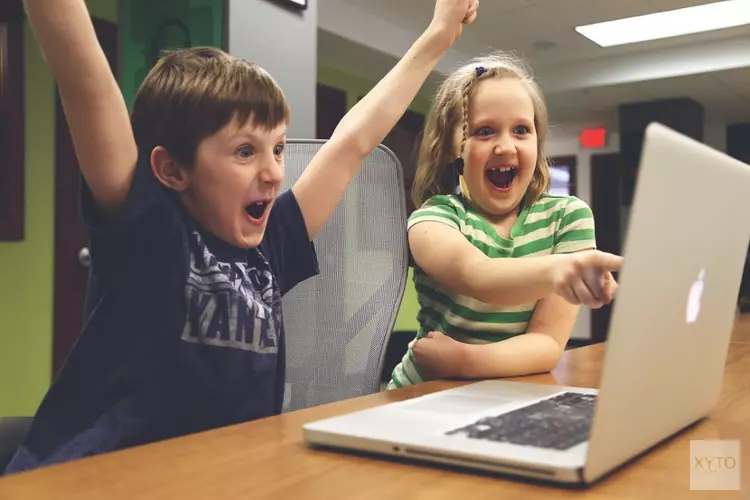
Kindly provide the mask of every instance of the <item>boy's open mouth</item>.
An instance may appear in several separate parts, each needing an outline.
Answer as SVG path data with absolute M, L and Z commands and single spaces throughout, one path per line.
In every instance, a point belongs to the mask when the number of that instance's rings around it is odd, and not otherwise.
M 255 222 L 258 222 L 263 220 L 265 212 L 270 202 L 269 200 L 260 200 L 250 204 L 245 207 L 245 210 L 251 220 Z
M 496 188 L 500 190 L 509 190 L 513 181 L 518 173 L 518 169 L 516 167 L 504 166 L 491 168 L 485 170 L 485 174 L 489 182 Z

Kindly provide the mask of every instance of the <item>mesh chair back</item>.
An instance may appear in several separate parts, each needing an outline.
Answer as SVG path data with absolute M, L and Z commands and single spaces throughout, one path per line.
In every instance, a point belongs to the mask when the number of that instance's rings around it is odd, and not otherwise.
M 330 218 L 314 240 L 320 267 L 319 275 L 300 284 L 284 297 L 283 304 L 287 356 L 286 385 L 284 409 L 290 411 L 377 392 L 385 351 L 401 302 L 407 274 L 408 256 L 406 233 L 406 209 L 402 167 L 392 151 L 381 145 L 368 156 Z M 289 140 L 286 147 L 286 171 L 284 188 L 291 187 L 325 142 L 317 140 Z

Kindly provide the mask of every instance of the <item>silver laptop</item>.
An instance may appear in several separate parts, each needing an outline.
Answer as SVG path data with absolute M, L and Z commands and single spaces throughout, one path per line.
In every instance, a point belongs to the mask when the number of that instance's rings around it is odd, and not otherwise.
M 647 129 L 626 242 L 618 296 L 614 304 L 599 390 L 498 380 L 474 382 L 465 386 L 304 425 L 304 438 L 311 445 L 375 453 L 564 483 L 589 484 L 679 431 L 710 414 L 720 394 L 741 277 L 750 238 L 750 167 L 661 125 L 652 123 Z

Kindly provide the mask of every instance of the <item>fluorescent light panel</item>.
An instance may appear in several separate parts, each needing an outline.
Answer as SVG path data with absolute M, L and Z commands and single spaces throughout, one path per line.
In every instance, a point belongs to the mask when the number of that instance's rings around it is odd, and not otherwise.
M 723 0 L 712 3 L 662 12 L 576 27 L 576 31 L 601 46 L 605 47 L 647 41 L 740 26 L 750 23 L 750 0 Z

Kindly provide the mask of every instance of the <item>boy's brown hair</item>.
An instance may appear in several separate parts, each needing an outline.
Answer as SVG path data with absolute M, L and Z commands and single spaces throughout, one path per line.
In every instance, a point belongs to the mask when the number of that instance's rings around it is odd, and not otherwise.
M 233 58 L 221 49 L 210 47 L 195 47 L 168 52 L 161 57 L 147 75 L 136 93 L 131 118 L 136 143 L 141 154 L 149 154 L 157 146 L 163 146 L 179 164 L 188 168 L 193 166 L 197 149 L 200 142 L 234 120 L 242 124 L 252 118 L 254 125 L 271 130 L 283 122 L 288 124 L 290 113 L 288 103 L 283 91 L 269 74 L 256 64 Z

